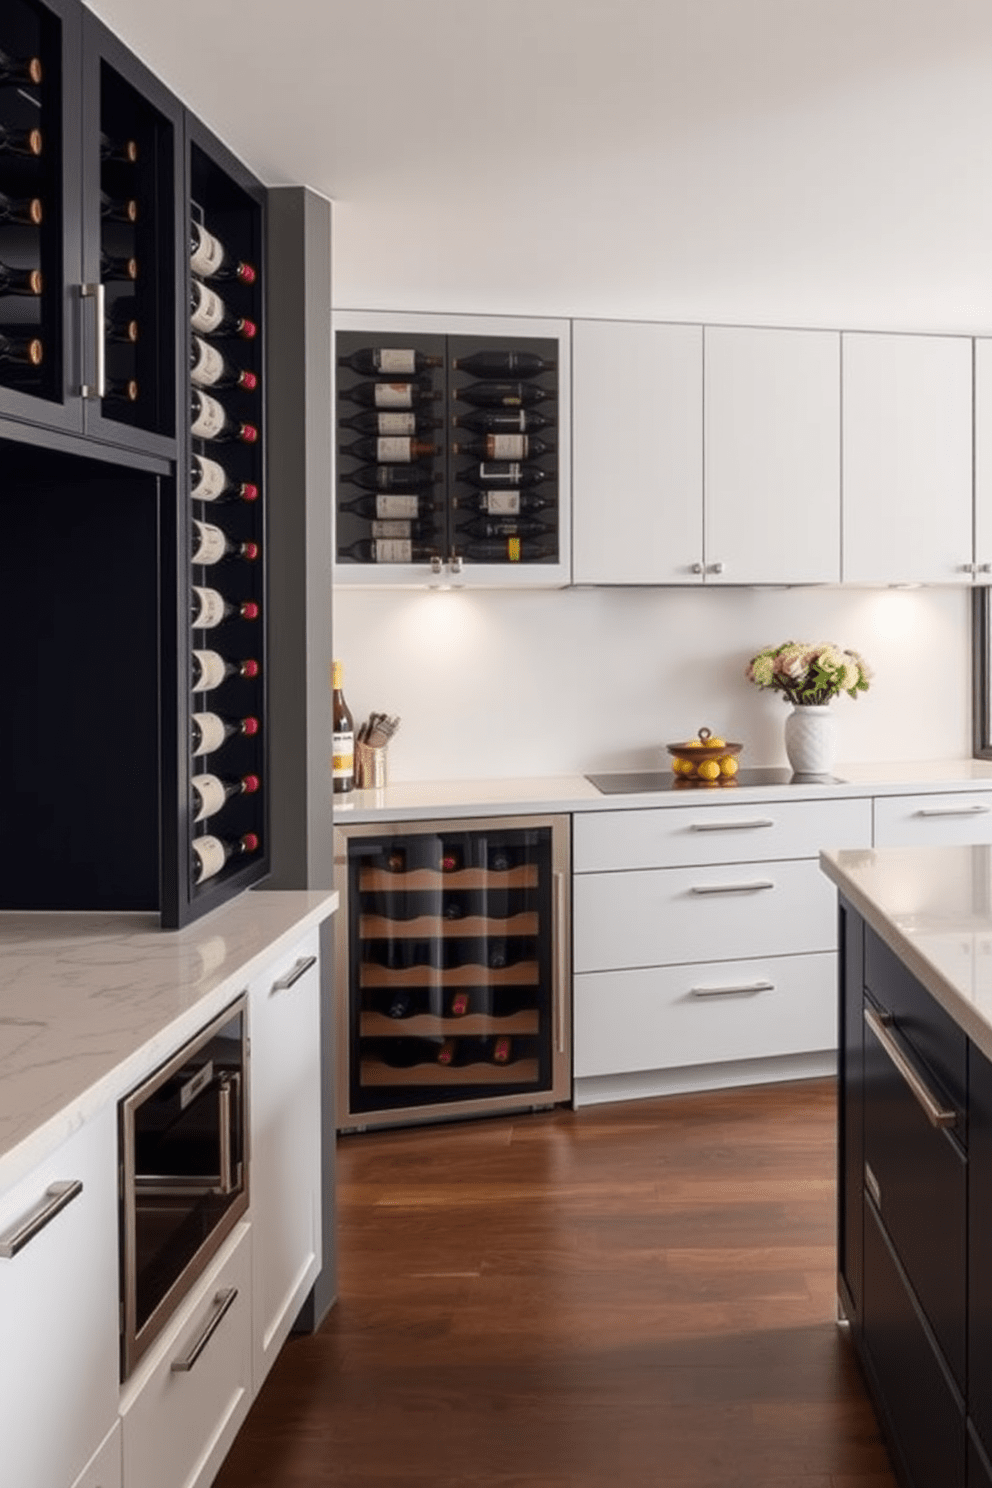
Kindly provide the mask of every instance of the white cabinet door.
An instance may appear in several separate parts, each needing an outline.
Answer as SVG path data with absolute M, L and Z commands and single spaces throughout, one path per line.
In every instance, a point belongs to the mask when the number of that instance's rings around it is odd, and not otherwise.
M 702 327 L 599 321 L 576 321 L 573 330 L 573 580 L 579 584 L 680 584 L 701 581 L 702 537 Z
M 980 583 L 992 583 L 992 340 L 978 337 L 974 343 L 974 504 L 976 580 Z
M 874 847 L 900 846 L 980 844 L 992 842 L 992 792 L 949 793 L 877 797 L 874 803 Z
M 20 1488 L 69 1488 L 114 1424 L 117 1412 L 119 1365 L 119 1314 L 116 1134 L 115 1110 L 110 1106 L 49 1156 L 30 1176 L 0 1196 L 0 1439 L 3 1461 L 0 1480 Z
M 316 930 L 274 962 L 250 987 L 251 1216 L 253 1231 L 254 1379 L 257 1390 L 283 1343 L 320 1268 L 321 1241 L 320 1134 L 320 1039 L 319 936 Z
M 839 582 L 840 574 L 840 334 L 832 331 L 706 327 L 704 336 L 705 510 L 704 557 L 707 583 L 743 584 Z
M 850 583 L 970 583 L 972 558 L 972 350 L 969 338 L 875 333 L 844 333 L 842 337 L 843 497 L 843 581 Z

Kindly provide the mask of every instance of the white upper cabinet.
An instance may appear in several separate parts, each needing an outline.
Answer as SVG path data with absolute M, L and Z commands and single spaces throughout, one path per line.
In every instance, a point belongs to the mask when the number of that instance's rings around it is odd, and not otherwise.
M 702 327 L 696 326 L 578 320 L 573 327 L 573 579 L 577 584 L 677 584 L 700 581 L 702 550 Z
M 972 342 L 966 337 L 845 332 L 842 337 L 843 457 L 843 580 L 851 584 L 971 583 L 973 569 L 972 508 Z
M 974 341 L 974 463 L 975 574 L 977 582 L 987 584 L 992 583 L 992 339 L 979 338 Z
M 705 526 L 703 559 L 707 584 L 836 583 L 840 578 L 840 334 L 834 331 L 706 327 L 704 332 Z

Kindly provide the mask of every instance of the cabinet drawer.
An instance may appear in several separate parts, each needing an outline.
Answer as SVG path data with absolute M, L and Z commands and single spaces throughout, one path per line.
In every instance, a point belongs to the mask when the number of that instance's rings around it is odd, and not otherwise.
M 871 844 L 871 805 L 867 799 L 850 799 L 764 803 L 752 805 L 733 804 L 707 796 L 707 804 L 679 807 L 577 814 L 573 824 L 573 866 L 576 873 L 781 858 L 815 857 L 823 847 L 864 847 Z
M 836 957 L 831 953 L 815 955 L 580 974 L 574 978 L 574 1073 L 578 1078 L 742 1060 L 832 1049 L 836 1042 Z
M 251 1227 L 242 1223 L 187 1300 L 181 1315 L 162 1335 L 128 1382 L 122 1401 L 124 1482 L 144 1488 L 194 1488 L 211 1483 L 248 1409 L 251 1397 Z M 221 1316 L 221 1311 L 233 1288 L 235 1296 Z M 179 1370 L 173 1365 L 192 1361 L 190 1367 Z M 193 1358 L 205 1337 L 203 1350 Z
M 115 1423 L 114 1427 L 74 1484 L 71 1488 L 122 1488 L 122 1467 L 121 1426 L 119 1418 Z
M 865 984 L 882 1013 L 891 1015 L 897 1036 L 909 1045 L 914 1055 L 933 1075 L 961 1114 L 954 1133 L 961 1144 L 967 1146 L 967 1040 L 965 1034 L 874 931 L 865 928 Z
M 992 843 L 992 793 L 985 792 L 926 794 L 876 798 L 874 802 L 874 847 Z
M 825 951 L 836 949 L 836 893 L 814 861 L 741 864 L 577 876 L 573 886 L 574 969 L 578 972 Z

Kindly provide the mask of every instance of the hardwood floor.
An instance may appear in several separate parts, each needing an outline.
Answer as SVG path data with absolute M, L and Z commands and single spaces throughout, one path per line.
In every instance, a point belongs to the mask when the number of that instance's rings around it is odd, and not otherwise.
M 846 1334 L 835 1325 L 834 1242 L 835 1107 L 833 1082 L 819 1081 L 347 1137 L 339 1143 L 339 1302 L 317 1336 L 289 1340 L 217 1481 L 217 1488 L 720 1488 L 896 1488 Z

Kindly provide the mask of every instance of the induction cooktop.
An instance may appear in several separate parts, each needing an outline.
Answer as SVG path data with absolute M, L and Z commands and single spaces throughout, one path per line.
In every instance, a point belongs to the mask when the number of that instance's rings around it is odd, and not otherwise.
M 725 777 L 713 782 L 694 780 L 665 771 L 626 772 L 589 774 L 585 777 L 602 793 L 607 795 L 671 791 L 729 791 L 741 786 L 823 786 L 844 783 L 841 779 L 832 775 L 797 774 L 784 767 L 742 768 L 736 776 Z

